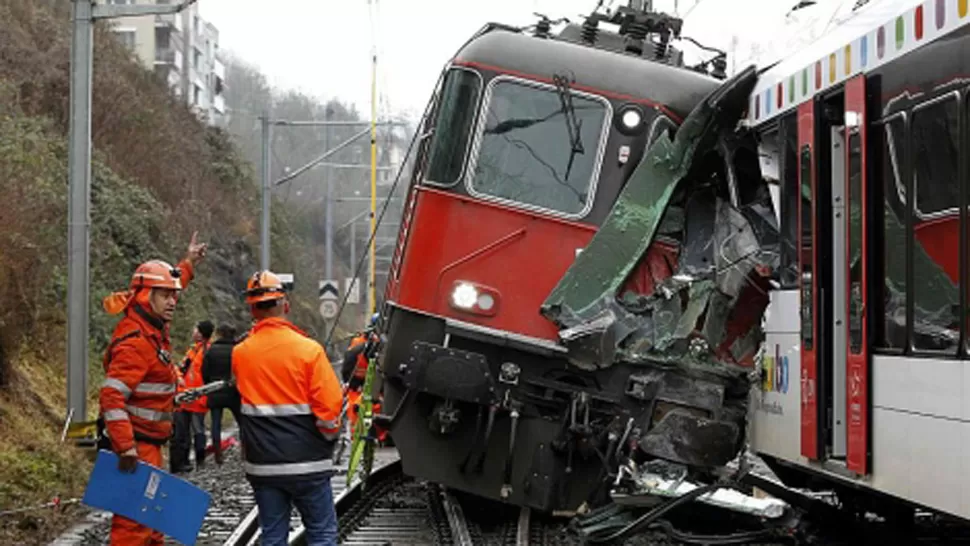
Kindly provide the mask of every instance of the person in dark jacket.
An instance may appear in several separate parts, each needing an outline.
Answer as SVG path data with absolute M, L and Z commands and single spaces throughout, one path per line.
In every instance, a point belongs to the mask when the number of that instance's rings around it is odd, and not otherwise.
M 216 331 L 217 337 L 204 356 L 202 367 L 203 382 L 207 384 L 217 381 L 230 379 L 232 375 L 232 365 L 231 358 L 237 332 L 233 326 L 228 324 L 220 324 Z M 211 432 L 216 464 L 221 465 L 223 461 L 221 435 L 221 424 L 224 410 L 228 408 L 238 422 L 239 395 L 235 388 L 228 388 L 208 394 L 208 404 L 211 414 Z

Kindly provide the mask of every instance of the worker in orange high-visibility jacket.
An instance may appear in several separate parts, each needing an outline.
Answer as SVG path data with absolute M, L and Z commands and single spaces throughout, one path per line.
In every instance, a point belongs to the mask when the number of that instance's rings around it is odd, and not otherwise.
M 369 361 L 365 352 L 368 339 L 377 342 L 378 338 L 376 331 L 377 321 L 380 315 L 376 314 L 371 317 L 368 328 L 363 332 L 359 333 L 352 339 L 344 356 L 341 367 L 342 378 L 346 385 L 346 394 L 348 406 L 347 414 L 351 435 L 355 429 L 359 413 L 359 406 L 366 377 Z M 374 401 L 373 410 L 375 414 L 380 412 L 379 393 Z M 378 439 L 383 442 L 386 438 L 386 430 L 378 428 Z
M 104 300 L 105 310 L 112 314 L 125 313 L 116 327 L 104 357 L 105 380 L 100 391 L 100 412 L 112 448 L 119 456 L 119 470 L 134 473 L 139 459 L 156 467 L 162 467 L 162 447 L 171 435 L 171 421 L 179 374 L 170 357 L 169 325 L 175 311 L 178 295 L 192 280 L 196 266 L 204 258 L 207 245 L 197 243 L 194 233 L 186 258 L 175 267 L 157 259 L 141 264 L 133 274 L 128 291 L 113 294 Z M 163 545 L 163 535 L 117 514 L 112 521 L 110 545 Z
M 247 338 L 232 349 L 232 368 L 240 398 L 240 427 L 244 458 L 244 470 L 253 488 L 257 504 L 263 544 L 282 545 L 287 543 L 290 510 L 294 504 L 301 515 L 307 544 L 311 546 L 337 546 L 337 523 L 330 480 L 333 471 L 331 458 L 339 430 L 343 399 L 340 383 L 321 345 L 310 338 L 285 318 L 290 306 L 284 287 L 278 276 L 268 271 L 259 271 L 249 279 L 245 296 L 256 322 Z
M 184 442 L 185 463 L 188 464 L 189 441 L 190 437 L 194 446 L 196 470 L 201 469 L 204 465 L 206 442 L 205 415 L 208 411 L 207 397 L 203 396 L 180 407 L 181 420 L 179 424 L 185 429 Z M 205 354 L 211 344 L 211 337 L 215 326 L 208 320 L 198 322 L 193 332 L 193 346 L 187 354 L 188 364 L 184 373 L 185 389 L 195 389 L 204 386 L 202 371 L 202 366 Z

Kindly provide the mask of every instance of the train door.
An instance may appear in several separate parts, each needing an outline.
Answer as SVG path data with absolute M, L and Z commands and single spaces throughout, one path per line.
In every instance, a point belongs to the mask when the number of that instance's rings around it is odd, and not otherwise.
M 799 213 L 802 227 L 800 246 L 802 342 L 801 349 L 801 452 L 807 459 L 822 462 L 836 470 L 843 469 L 865 475 L 868 465 L 868 358 L 865 313 L 867 300 L 866 271 L 866 172 L 865 155 L 867 118 L 865 110 L 866 95 L 864 75 L 851 80 L 837 93 L 803 105 L 799 109 L 799 131 L 801 202 Z

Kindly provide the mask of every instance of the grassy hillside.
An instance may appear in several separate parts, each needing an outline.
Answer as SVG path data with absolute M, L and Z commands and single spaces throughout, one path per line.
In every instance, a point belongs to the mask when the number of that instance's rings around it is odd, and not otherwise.
M 57 442 L 65 412 L 66 274 L 68 82 L 70 39 L 69 1 L 61 0 L 0 0 L 0 157 L 0 302 L 0 454 L 0 511 L 48 501 L 54 496 L 75 497 L 82 491 L 89 468 L 83 458 Z M 135 265 L 152 257 L 178 261 L 193 230 L 210 243 L 209 256 L 182 300 L 172 329 L 176 354 L 185 350 L 193 322 L 204 318 L 246 325 L 249 318 L 238 294 L 258 264 L 258 199 L 252 166 L 241 159 L 226 135 L 201 123 L 187 107 L 173 97 L 102 27 L 96 36 L 93 123 L 95 158 L 92 198 L 91 267 L 91 413 L 101 376 L 101 354 L 117 318 L 102 313 L 100 302 L 107 293 L 124 288 Z M 323 335 L 324 327 L 317 315 L 314 264 L 299 251 L 307 244 L 298 234 L 309 232 L 307 218 L 277 206 L 273 227 L 273 265 L 275 270 L 295 273 L 297 284 L 293 320 L 312 333 Z M 39 543 L 60 525 L 48 510 L 26 516 L 0 517 L 0 543 Z

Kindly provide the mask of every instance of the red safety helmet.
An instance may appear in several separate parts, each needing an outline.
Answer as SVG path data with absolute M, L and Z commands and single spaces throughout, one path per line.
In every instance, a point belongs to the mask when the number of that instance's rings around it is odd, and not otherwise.
M 286 293 L 281 279 L 275 274 L 267 270 L 257 272 L 251 276 L 247 284 L 247 288 L 244 294 L 246 303 L 251 305 L 262 302 L 282 299 Z
M 181 290 L 182 286 L 180 281 L 181 271 L 168 263 L 160 260 L 151 260 L 140 265 L 135 271 L 132 277 L 130 285 L 130 289 L 134 291 L 144 288 L 156 288 Z

